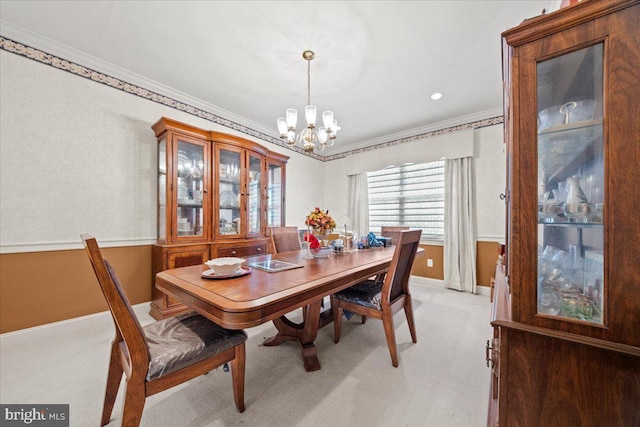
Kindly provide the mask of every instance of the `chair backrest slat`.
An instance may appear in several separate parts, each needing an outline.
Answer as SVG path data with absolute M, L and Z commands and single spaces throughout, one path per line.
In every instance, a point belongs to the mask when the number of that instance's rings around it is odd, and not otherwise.
M 408 293 L 408 284 L 411 272 L 411 268 L 419 245 L 422 230 L 407 230 L 398 232 L 399 236 L 398 241 L 394 243 L 396 246 L 391 264 L 382 287 L 382 304 L 388 304 L 403 294 Z
M 81 237 L 104 296 L 111 312 L 118 335 L 122 337 L 132 359 L 142 359 L 137 361 L 143 364 L 145 359 L 148 366 L 149 352 L 144 332 L 113 269 L 108 262 L 103 257 L 95 238 L 87 234 L 82 234 Z
M 400 234 L 403 231 L 409 230 L 411 228 L 404 226 L 381 226 L 381 236 L 391 238 L 391 245 L 397 245 L 399 240 Z
M 279 253 L 300 250 L 301 248 L 300 237 L 297 226 L 283 226 L 281 227 L 271 227 L 271 234 L 273 249 L 275 253 Z

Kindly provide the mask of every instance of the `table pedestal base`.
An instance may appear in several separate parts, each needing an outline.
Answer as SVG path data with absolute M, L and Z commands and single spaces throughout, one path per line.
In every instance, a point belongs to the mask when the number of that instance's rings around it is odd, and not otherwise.
M 321 301 L 319 300 L 308 305 L 303 308 L 303 323 L 296 323 L 283 316 L 272 321 L 278 331 L 275 336 L 265 339 L 262 345 L 269 346 L 275 346 L 287 341 L 297 341 L 300 343 L 303 360 L 306 371 L 315 371 L 321 368 L 317 355 L 317 350 L 314 343 L 319 328 L 324 326 L 332 321 L 332 313 L 330 309 L 320 314 Z

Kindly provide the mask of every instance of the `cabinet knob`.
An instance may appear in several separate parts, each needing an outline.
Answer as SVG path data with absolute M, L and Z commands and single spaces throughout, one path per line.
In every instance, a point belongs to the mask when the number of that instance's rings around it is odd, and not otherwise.
M 258 247 L 256 251 L 259 253 L 263 252 L 262 251 L 262 248 L 259 247 L 259 249 Z
M 231 255 L 235 257 L 237 255 L 237 251 L 233 250 L 232 252 L 231 250 Z

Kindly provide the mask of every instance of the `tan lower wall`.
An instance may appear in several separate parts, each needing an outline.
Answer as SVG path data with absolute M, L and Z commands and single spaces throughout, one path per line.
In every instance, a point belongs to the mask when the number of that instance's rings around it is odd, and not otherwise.
M 88 258 L 84 250 L 65 250 L 63 251 L 39 252 L 0 255 L 0 333 L 8 332 L 104 311 L 108 309 Z M 150 301 L 152 284 L 151 269 L 151 246 L 107 248 L 102 249 L 103 256 L 112 263 L 132 305 Z
M 444 253 L 444 246 L 426 245 L 420 245 L 421 248 L 425 250 L 425 254 L 415 259 L 412 269 L 412 274 L 423 277 L 440 280 L 444 280 L 444 269 L 443 265 Z M 433 267 L 427 267 L 427 259 L 433 259 Z
M 477 251 L 476 264 L 477 268 L 476 273 L 477 284 L 480 286 L 490 287 L 491 279 L 495 274 L 499 253 L 498 248 L 499 244 L 495 242 L 477 241 Z
M 89 261 L 84 250 L 66 250 L 64 251 L 38 252 L 0 255 L 0 333 L 8 332 L 104 311 L 107 307 Z M 153 283 L 151 269 L 151 245 L 131 247 L 102 248 L 103 255 L 113 264 L 132 305 L 150 301 Z M 442 246 L 421 245 L 425 250 L 424 256 L 418 258 L 414 264 L 411 274 L 440 280 L 444 279 Z M 497 258 L 497 242 L 477 242 L 477 280 L 479 286 L 489 286 Z M 433 259 L 434 267 L 427 267 L 427 259 Z
M 412 274 L 423 277 L 440 280 L 444 280 L 444 247 L 431 245 L 419 245 L 425 250 L 425 254 L 421 257 L 417 258 L 412 269 Z M 478 241 L 477 246 L 476 277 L 478 286 L 490 287 L 490 279 L 493 275 L 495 271 L 498 254 L 498 243 L 494 242 Z M 427 267 L 427 259 L 433 259 L 433 267 Z

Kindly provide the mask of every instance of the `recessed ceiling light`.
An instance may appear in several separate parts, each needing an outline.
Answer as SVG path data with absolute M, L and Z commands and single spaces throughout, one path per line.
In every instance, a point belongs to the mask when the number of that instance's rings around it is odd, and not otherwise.
M 430 97 L 431 100 L 438 100 L 442 98 L 443 96 L 443 94 L 439 92 L 434 92 Z

